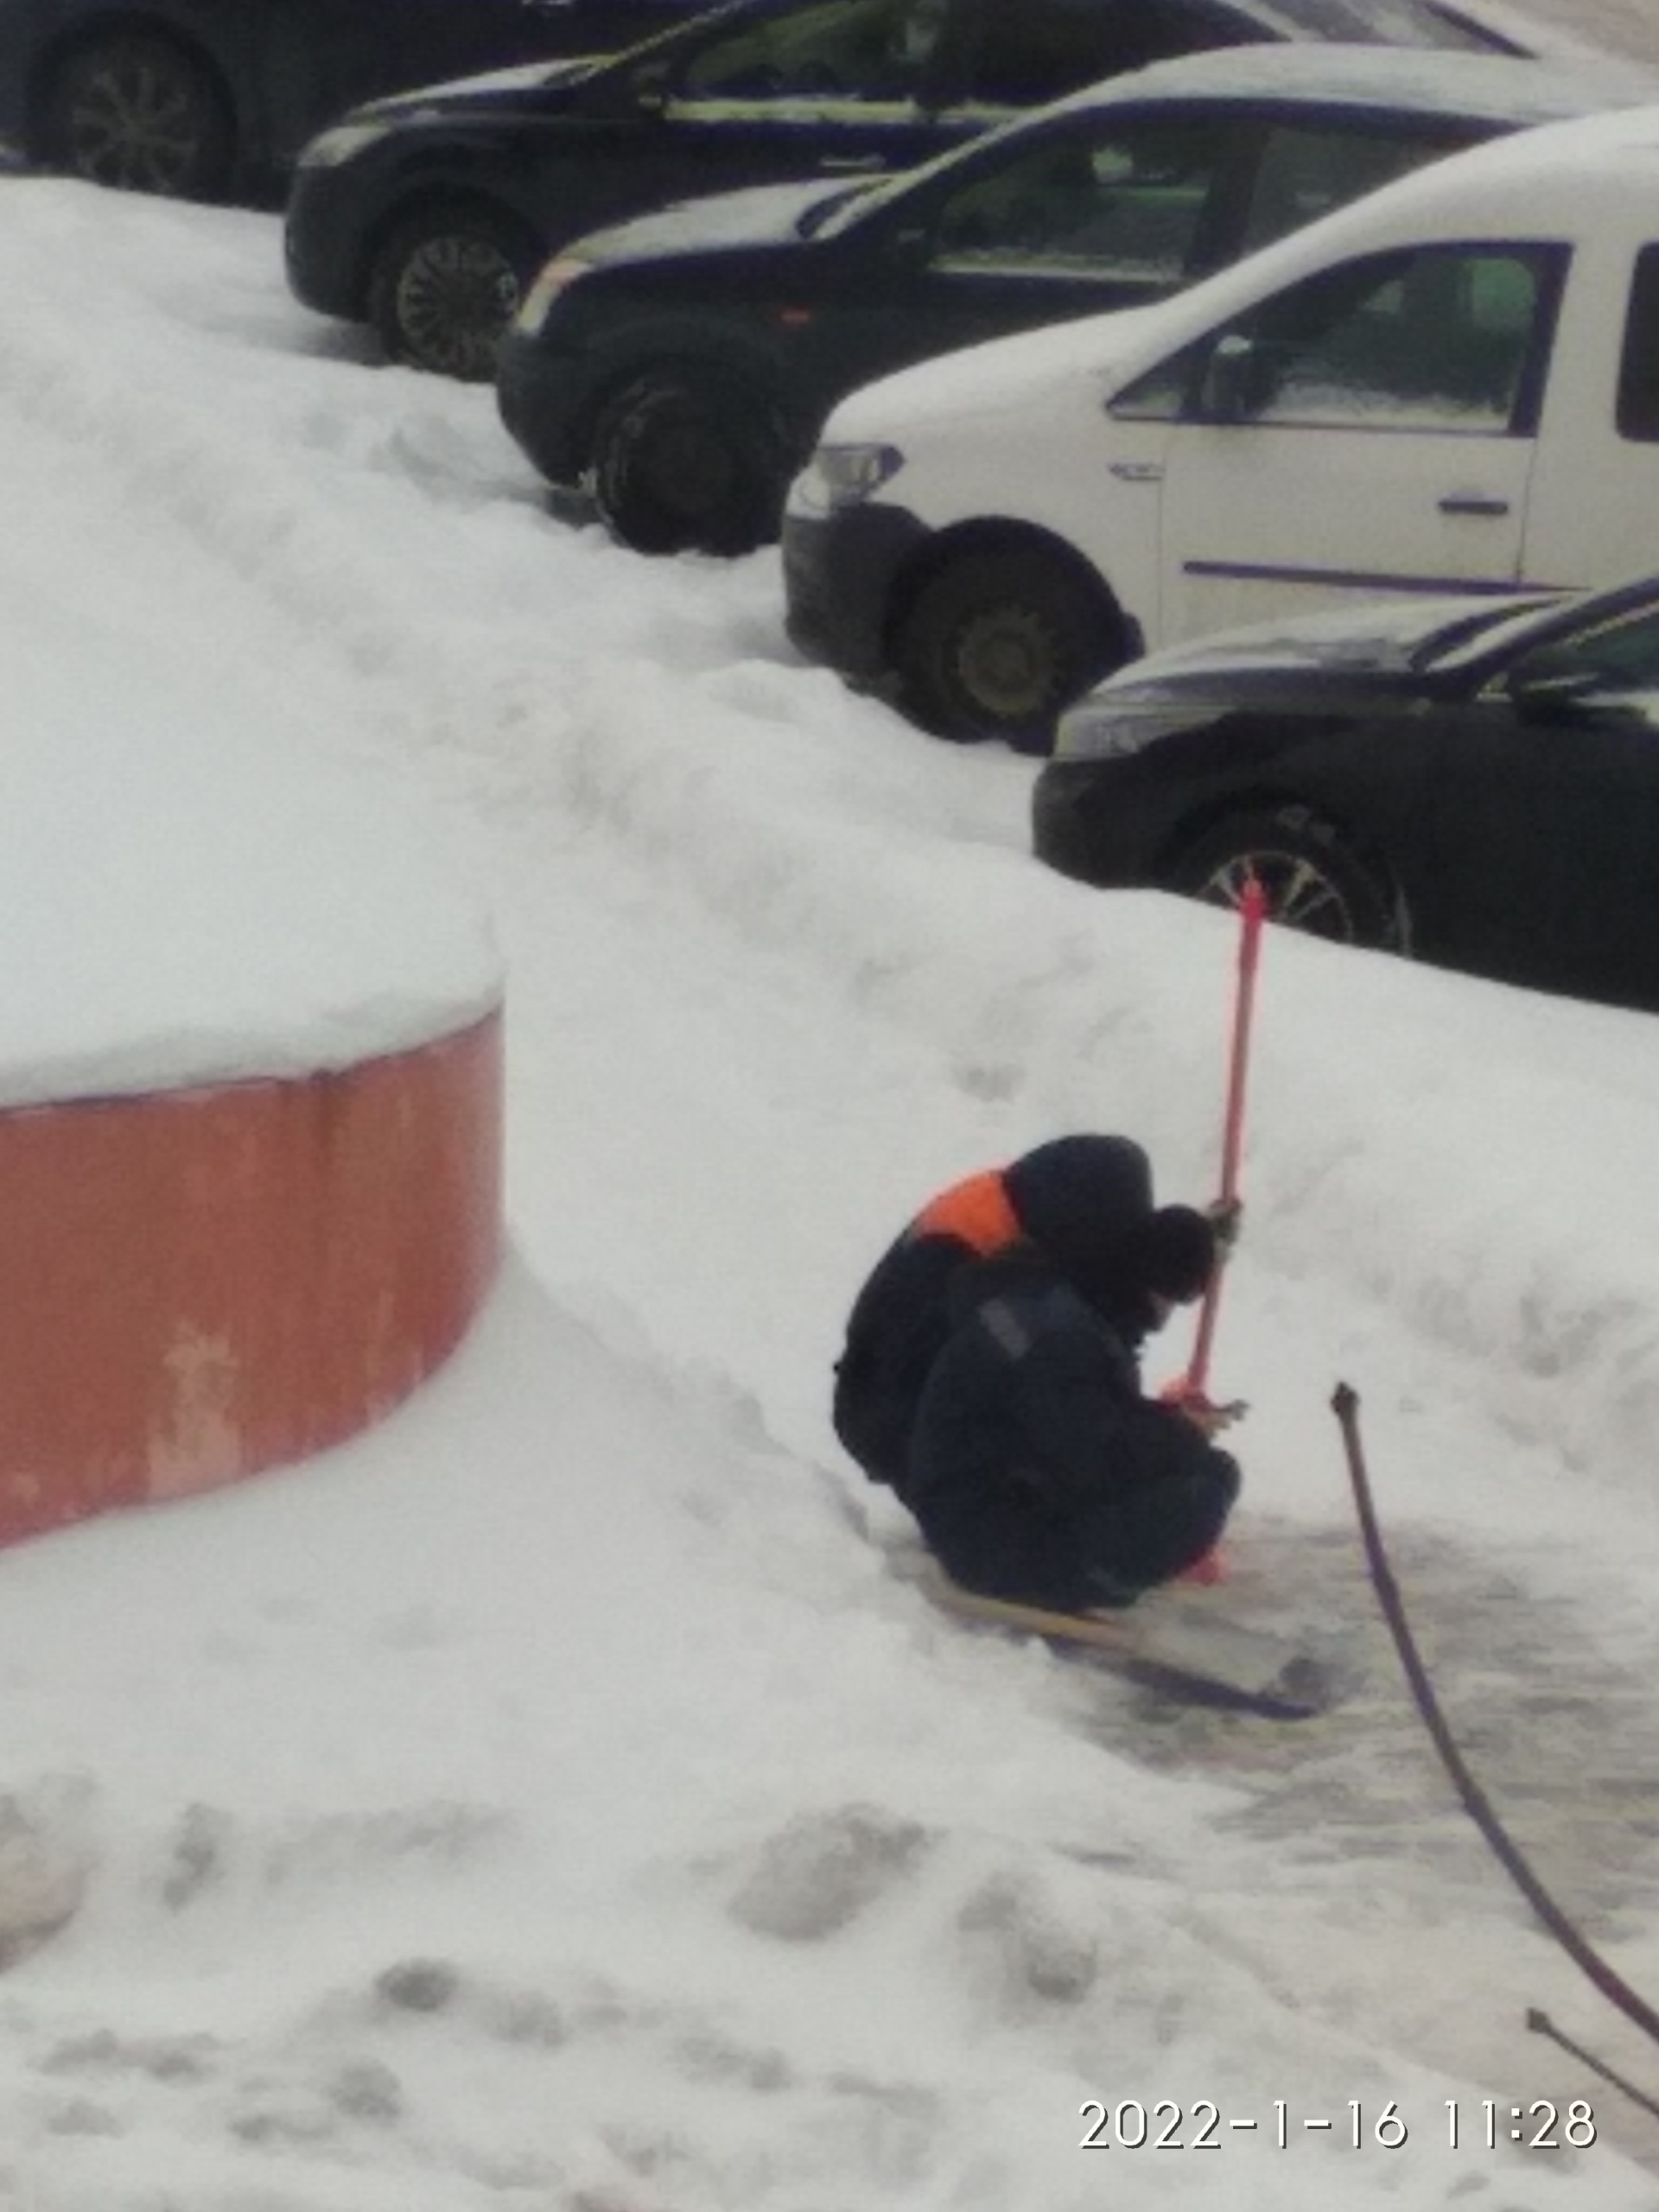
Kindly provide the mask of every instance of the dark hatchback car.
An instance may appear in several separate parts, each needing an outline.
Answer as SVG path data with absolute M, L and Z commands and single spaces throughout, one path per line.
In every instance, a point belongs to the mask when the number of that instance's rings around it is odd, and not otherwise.
M 1234 904 L 1249 874 L 1264 885 L 1277 919 L 1331 940 L 1399 951 L 1508 982 L 1659 1011 L 1659 578 L 1571 596 L 1383 604 L 1226 633 L 1142 659 L 1100 685 L 1063 718 L 1055 756 L 1038 773 L 1032 810 L 1036 855 L 1062 873 L 1101 887 L 1152 887 Z
M 191 197 L 267 199 L 302 143 L 342 110 L 371 98 L 431 80 L 531 60 L 621 50 L 692 16 L 699 0 L 0 0 L 0 136 L 32 163 L 108 185 Z
M 408 95 L 361 107 L 303 150 L 289 195 L 286 240 L 289 283 L 299 299 L 324 314 L 373 323 L 393 357 L 451 374 L 483 378 L 493 372 L 495 344 L 528 279 L 556 246 L 683 196 L 768 182 L 904 168 L 1091 81 L 1183 52 L 1300 38 L 1491 50 L 1502 39 L 1459 20 L 1442 0 L 733 0 L 732 5 L 626 55 Z
M 777 533 L 785 490 L 835 401 L 855 385 L 932 354 L 1041 324 L 1156 300 L 1420 164 L 1509 130 L 1642 98 L 1643 72 L 1612 61 L 1553 66 L 1491 54 L 1409 53 L 1301 42 L 1187 56 L 1114 79 L 891 181 L 866 188 L 791 187 L 696 201 L 578 241 L 543 268 L 504 339 L 497 376 L 500 410 L 509 432 L 553 485 L 589 487 L 613 534 L 642 551 L 741 552 Z

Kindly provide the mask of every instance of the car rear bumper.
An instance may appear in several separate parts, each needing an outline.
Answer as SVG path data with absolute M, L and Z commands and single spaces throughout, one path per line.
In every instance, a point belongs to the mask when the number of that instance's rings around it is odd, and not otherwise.
M 861 689 L 886 690 L 893 679 L 887 646 L 896 583 L 900 572 L 930 534 L 925 525 L 906 510 L 872 502 L 823 516 L 788 513 L 781 532 L 787 632 L 791 643 L 810 659 L 831 668 Z

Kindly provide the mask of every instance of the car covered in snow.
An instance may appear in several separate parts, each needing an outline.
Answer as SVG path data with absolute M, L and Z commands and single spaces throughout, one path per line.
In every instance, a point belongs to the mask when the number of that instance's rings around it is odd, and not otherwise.
M 1135 654 L 1235 625 L 1368 595 L 1607 584 L 1651 567 L 1659 504 L 1659 108 L 1646 106 L 1524 131 L 1416 171 L 1170 299 L 962 352 L 868 385 L 838 405 L 791 493 L 784 533 L 789 630 L 799 648 L 861 683 L 890 689 L 922 724 L 957 738 L 993 734 L 1040 745 L 1062 706 Z
M 784 186 L 692 201 L 567 245 L 542 271 L 503 340 L 496 381 L 502 416 L 517 442 L 553 485 L 590 487 L 613 534 L 640 550 L 739 552 L 776 534 L 785 491 L 832 404 L 853 387 L 918 359 L 1021 329 L 1157 299 L 1422 163 L 1508 131 L 1641 98 L 1644 73 L 1626 63 L 1541 66 L 1511 57 L 1306 41 L 1189 55 L 1112 79 L 882 184 Z M 1659 72 L 1646 75 L 1646 97 L 1659 99 Z
M 394 358 L 449 374 L 487 378 L 501 328 L 537 266 L 569 239 L 691 194 L 817 176 L 843 178 L 906 167 L 1090 82 L 1187 51 L 1306 39 L 1514 52 L 1511 33 L 1466 17 L 1452 0 L 730 0 L 728 5 L 628 55 L 429 89 L 356 110 L 303 150 L 289 196 L 286 237 L 289 283 L 302 302 L 327 315 L 373 323 Z

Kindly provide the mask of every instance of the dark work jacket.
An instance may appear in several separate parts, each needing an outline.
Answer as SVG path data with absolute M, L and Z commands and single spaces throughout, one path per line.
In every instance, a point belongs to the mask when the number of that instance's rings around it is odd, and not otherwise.
M 1050 1140 L 1001 1169 L 970 1177 L 944 1192 L 912 1221 L 879 1261 L 854 1303 L 834 1381 L 831 1419 L 842 1445 L 871 1479 L 906 1492 L 912 1426 L 932 1363 L 951 1334 L 950 1287 L 964 1268 L 1023 1238 L 1034 1238 L 1077 1280 L 1109 1261 L 1120 1230 L 1151 1210 L 1151 1174 L 1145 1153 L 1132 1139 L 1082 1134 Z
M 1239 1491 L 1238 1467 L 1177 1411 L 1142 1395 L 1133 1344 L 1029 1246 L 1020 1245 L 961 1269 L 948 1295 L 951 1330 L 932 1363 L 914 1413 L 903 1493 L 931 1548 L 953 1578 L 978 1592 L 1065 1609 L 1124 1603 L 1186 1568 L 1215 1544 Z

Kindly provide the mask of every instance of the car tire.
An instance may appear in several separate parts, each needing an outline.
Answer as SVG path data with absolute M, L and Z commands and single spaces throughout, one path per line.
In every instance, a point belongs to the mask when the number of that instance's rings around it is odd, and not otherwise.
M 729 557 L 751 551 L 777 536 L 789 477 L 788 442 L 780 417 L 752 393 L 741 393 L 706 373 L 664 368 L 639 376 L 622 388 L 599 410 L 591 446 L 591 482 L 595 504 L 607 526 L 620 543 L 644 554 L 665 555 L 692 550 Z
M 226 94 L 207 63 L 169 37 L 134 31 L 103 35 L 76 48 L 57 68 L 41 111 L 39 140 L 45 165 L 106 187 L 201 200 L 220 198 L 231 184 L 236 157 L 235 127 Z
M 1302 805 L 1288 804 L 1243 813 L 1210 828 L 1179 855 L 1161 879 L 1166 888 L 1211 903 L 1236 908 L 1248 878 L 1253 874 L 1267 891 L 1268 918 L 1331 942 L 1403 953 L 1410 952 L 1409 921 L 1403 898 L 1380 864 L 1357 849 L 1340 830 Z
M 1103 593 L 1059 556 L 1039 546 L 1021 545 L 963 551 L 925 581 L 897 626 L 892 653 L 905 712 L 931 733 L 958 742 L 999 737 L 1022 751 L 1047 751 L 1059 712 L 1127 657 L 1122 620 Z
M 524 226 L 486 208 L 434 208 L 399 226 L 375 257 L 369 285 L 368 315 L 390 359 L 465 383 L 493 380 L 500 338 L 544 252 L 543 247 Z

